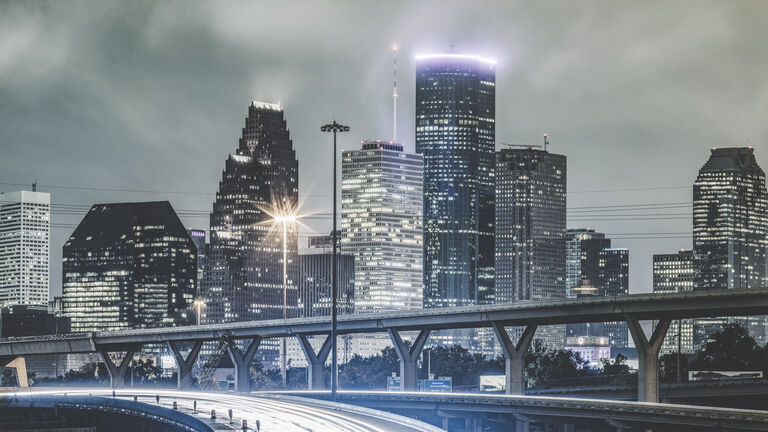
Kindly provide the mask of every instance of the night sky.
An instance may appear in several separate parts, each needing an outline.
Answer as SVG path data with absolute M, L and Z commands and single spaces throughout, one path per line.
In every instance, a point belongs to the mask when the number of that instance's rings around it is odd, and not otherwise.
M 651 291 L 651 255 L 691 247 L 691 186 L 711 147 L 754 146 L 760 166 L 768 169 L 768 34 L 766 1 L 697 1 L 379 2 L 356 1 L 296 2 L 130 2 L 80 1 L 41 2 L 0 1 L 0 191 L 17 190 L 37 179 L 38 190 L 51 192 L 54 204 L 51 261 L 51 292 L 57 296 L 61 290 L 61 247 L 91 203 L 169 199 L 187 226 L 204 229 L 227 153 L 235 151 L 250 100 L 282 103 L 298 156 L 303 212 L 330 213 L 331 141 L 318 127 L 335 118 L 353 129 L 341 137 L 340 148 L 356 148 L 364 138 L 391 138 L 392 43 L 400 45 L 398 135 L 410 151 L 414 149 L 414 55 L 453 50 L 497 59 L 496 147 L 503 143 L 540 144 L 544 131 L 551 135 L 550 151 L 568 155 L 569 228 L 591 227 L 614 236 L 614 247 L 630 247 L 631 293 Z M 330 232 L 330 217 L 315 216 L 301 235 Z

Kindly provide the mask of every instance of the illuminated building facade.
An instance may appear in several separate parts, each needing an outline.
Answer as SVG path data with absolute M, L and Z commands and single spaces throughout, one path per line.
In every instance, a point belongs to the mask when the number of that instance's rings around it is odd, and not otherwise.
M 422 308 L 422 256 L 423 252 L 422 235 L 422 180 L 423 156 L 404 152 L 402 144 L 379 141 L 363 141 L 361 150 L 351 150 L 342 152 L 341 251 L 354 257 L 355 272 L 354 291 L 354 312 L 359 313 L 387 310 L 409 310 Z
M 50 223 L 50 194 L 36 191 L 20 191 L 0 194 L 0 307 L 16 305 L 47 305 L 49 296 Z
M 562 299 L 566 297 L 566 157 L 534 148 L 504 149 L 497 153 L 495 175 L 496 183 L 495 286 L 497 303 L 508 303 L 524 301 L 538 301 Z M 563 347 L 565 326 L 546 326 L 536 334 L 550 346 Z
M 423 190 L 424 250 L 424 307 L 431 308 L 493 303 L 494 299 L 494 181 L 495 147 L 495 62 L 474 56 L 455 54 L 437 54 L 417 57 L 416 70 L 416 152 L 424 156 Z
M 65 243 L 63 249 L 63 314 L 70 318 L 73 332 L 146 328 L 193 324 L 194 318 L 191 306 L 196 290 L 197 259 L 195 245 L 168 201 L 131 203 L 97 204 L 92 207 Z
M 621 296 L 629 294 L 629 250 L 624 248 L 607 248 L 600 251 L 598 257 L 599 270 L 597 287 L 599 291 L 599 296 Z M 620 348 L 624 348 L 628 347 L 629 337 L 628 328 L 626 322 L 622 321 L 604 322 L 604 335 L 608 337 L 610 342 L 611 347 Z
M 331 315 L 332 262 L 333 258 L 332 241 L 332 235 L 326 236 L 313 236 L 308 239 L 308 248 L 301 250 L 298 256 L 298 305 L 301 317 L 314 317 Z M 338 287 L 337 310 L 339 314 L 349 314 L 353 312 L 353 307 L 355 276 L 355 266 L 354 256 L 340 252 L 337 256 L 338 274 Z
M 661 294 L 693 291 L 694 283 L 694 275 L 693 254 L 691 250 L 682 250 L 675 254 L 653 254 L 653 292 Z M 681 353 L 693 353 L 693 319 L 684 319 L 675 321 L 671 324 L 661 350 L 664 354 L 677 352 L 679 347 Z
M 283 214 L 295 214 L 298 202 L 298 164 L 281 105 L 254 101 L 250 105 L 237 150 L 227 158 L 210 218 L 209 243 L 201 293 L 205 299 L 203 322 L 210 323 L 278 319 L 283 317 L 283 226 L 273 221 L 274 217 Z M 287 314 L 288 318 L 297 316 L 297 227 L 289 224 L 287 238 Z
M 588 280 L 594 283 L 597 281 L 599 270 L 599 254 L 602 250 L 611 246 L 611 240 L 605 237 L 604 233 L 597 232 L 592 229 L 581 228 L 579 229 L 568 229 L 566 233 L 566 275 L 567 297 L 572 298 L 577 297 L 577 293 L 573 290 L 582 280 Z
M 745 147 L 713 148 L 709 158 L 700 170 L 693 187 L 693 215 L 694 291 L 753 288 L 766 286 L 766 250 L 768 239 L 768 196 L 766 189 L 764 172 L 758 165 L 754 155 L 754 149 Z M 717 330 L 727 319 L 697 319 L 694 345 L 698 346 L 706 340 L 708 334 Z M 734 318 L 746 326 L 761 345 L 765 343 L 764 317 Z
M 189 228 L 188 232 L 196 247 L 197 261 L 197 287 L 200 288 L 204 273 L 206 250 L 206 230 L 196 229 Z

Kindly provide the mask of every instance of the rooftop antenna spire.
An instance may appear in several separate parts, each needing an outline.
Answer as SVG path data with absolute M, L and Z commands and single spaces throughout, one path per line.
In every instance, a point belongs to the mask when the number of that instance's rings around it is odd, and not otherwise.
M 395 43 L 392 48 L 393 54 L 393 111 L 393 142 L 397 143 L 397 100 L 398 96 L 397 89 L 397 53 L 398 47 Z
M 547 146 L 548 148 L 549 141 L 548 137 L 549 137 L 548 133 L 544 133 L 543 138 L 544 136 L 544 150 L 547 151 Z

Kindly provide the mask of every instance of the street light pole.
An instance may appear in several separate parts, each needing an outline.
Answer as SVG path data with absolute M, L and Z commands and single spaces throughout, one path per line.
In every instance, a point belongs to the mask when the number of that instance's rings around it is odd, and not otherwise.
M 296 222 L 297 218 L 295 215 L 289 214 L 281 214 L 274 217 L 274 221 L 282 225 L 283 235 L 283 316 L 283 320 L 287 319 L 287 240 L 288 224 Z M 281 366 L 283 385 L 287 386 L 287 337 L 283 337 L 282 340 Z
M 287 319 L 287 225 L 288 221 L 284 219 L 282 224 L 283 226 L 283 320 Z M 287 338 L 283 336 L 282 343 L 282 364 L 283 386 L 286 387 L 287 383 Z
M 332 249 L 332 280 L 331 295 L 332 299 L 331 312 L 332 321 L 331 328 L 331 338 L 332 346 L 331 350 L 332 358 L 331 385 L 332 401 L 336 401 L 337 384 L 338 374 L 337 341 L 337 256 L 337 149 L 337 132 L 347 132 L 350 130 L 349 126 L 341 125 L 334 120 L 331 124 L 326 124 L 321 127 L 321 132 L 333 132 L 333 138 L 333 217 L 332 240 L 333 244 Z

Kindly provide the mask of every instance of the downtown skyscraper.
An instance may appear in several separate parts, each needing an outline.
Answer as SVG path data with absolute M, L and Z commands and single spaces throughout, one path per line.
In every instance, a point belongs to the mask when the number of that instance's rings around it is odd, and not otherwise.
M 20 191 L 0 194 L 0 307 L 16 305 L 47 305 L 49 297 L 50 224 L 50 194 L 36 191 Z
M 496 179 L 496 303 L 505 303 L 526 300 L 545 300 L 566 298 L 566 157 L 533 148 L 521 149 L 504 149 L 497 153 Z
M 496 279 L 495 286 L 497 303 L 509 303 L 525 301 L 540 301 L 564 299 L 566 295 L 566 157 L 533 147 L 517 149 L 503 149 L 497 153 L 495 175 L 496 184 L 495 269 Z M 564 341 L 565 326 L 546 326 L 536 334 L 550 346 L 562 347 Z
M 194 322 L 191 305 L 196 291 L 197 277 L 197 248 L 168 201 L 101 204 L 93 205 L 63 246 L 63 314 L 71 319 L 72 332 L 107 331 L 125 329 L 188 325 Z
M 629 250 L 625 248 L 607 248 L 600 251 L 598 255 L 598 281 L 597 285 L 600 297 L 629 295 Z M 628 347 L 629 338 L 628 327 L 625 321 L 604 322 L 604 335 L 608 337 L 611 347 L 624 348 Z
M 298 256 L 298 298 L 299 316 L 305 318 L 331 315 L 332 294 L 333 246 L 332 234 L 325 236 L 312 236 L 308 238 L 308 247 L 300 252 Z M 338 283 L 338 301 L 337 310 L 339 314 L 348 314 L 353 313 L 355 289 L 355 257 L 346 253 L 337 253 Z M 337 244 L 340 239 L 337 234 Z
M 661 294 L 685 292 L 693 291 L 694 281 L 693 251 L 689 250 L 682 250 L 674 254 L 653 254 L 653 292 Z M 683 353 L 693 353 L 693 319 L 681 319 L 672 323 L 662 345 L 661 352 L 665 354 L 679 351 Z
M 227 158 L 210 218 L 209 243 L 201 292 L 205 299 L 206 306 L 203 310 L 204 322 L 215 323 L 254 320 L 278 319 L 283 317 L 283 229 L 272 219 L 283 214 L 295 214 L 298 201 L 298 164 L 281 105 L 261 102 L 251 102 L 237 150 Z M 287 243 L 287 317 L 297 317 L 297 228 L 288 224 Z
M 403 152 L 403 144 L 372 140 L 362 142 L 361 149 L 342 152 L 342 228 L 341 249 L 344 253 L 354 256 L 355 274 L 354 291 L 354 312 L 359 313 L 387 310 L 409 310 L 422 308 L 423 287 L 422 282 L 422 201 L 423 197 L 422 186 L 423 159 L 421 155 Z
M 424 308 L 451 307 L 494 302 L 494 177 L 495 151 L 495 66 L 493 61 L 470 55 L 452 54 L 436 54 L 417 57 L 416 72 L 416 153 L 424 154 L 424 196 L 423 207 L 424 229 Z
M 712 148 L 709 159 L 700 169 L 693 188 L 693 245 L 694 291 L 755 288 L 766 286 L 768 231 L 768 195 L 766 188 L 764 171 L 758 166 L 752 147 Z M 706 340 L 707 335 L 716 331 L 727 319 L 696 319 L 694 343 L 697 347 Z M 760 345 L 765 343 L 764 317 L 746 317 L 738 320 L 747 326 Z
M 574 288 L 586 279 L 592 284 L 596 284 L 598 279 L 599 269 L 599 254 L 602 250 L 611 246 L 611 239 L 606 237 L 604 233 L 597 232 L 593 229 L 581 228 L 579 229 L 568 229 L 566 233 L 566 275 L 567 297 L 572 298 L 578 297 Z

